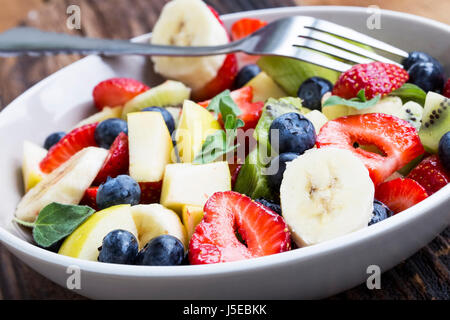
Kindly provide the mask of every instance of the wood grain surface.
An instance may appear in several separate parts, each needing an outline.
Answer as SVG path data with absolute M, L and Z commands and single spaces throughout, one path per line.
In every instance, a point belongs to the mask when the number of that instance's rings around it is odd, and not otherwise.
M 78 34 L 95 37 L 105 37 L 126 39 L 150 31 L 165 1 L 161 0 L 49 0 L 24 0 L 22 11 L 33 9 L 32 13 L 24 13 L 20 24 L 34 26 L 47 30 L 66 32 L 70 32 L 66 27 L 66 8 L 72 4 L 80 4 L 82 15 L 82 27 Z M 426 247 L 422 249 L 409 259 L 383 274 L 380 290 L 369 290 L 363 285 L 335 296 L 330 299 L 450 299 L 450 283 L 449 270 L 450 266 L 449 251 L 450 228 L 448 228 Z M 0 245 L 0 299 L 85 299 L 72 291 L 59 287 L 35 272 L 9 253 L 4 247 Z M 34 58 L 29 57 L 0 59 L 0 110 L 25 90 L 48 75 L 80 58 L 76 56 L 60 56 L 56 57 Z M 211 0 L 207 2 L 215 7 L 222 14 L 232 12 L 300 4 L 297 0 Z M 0 29 L 11 26 L 17 22 L 12 19 L 6 21 L 2 19 L 3 8 L 0 12 Z M 308 4 L 334 4 L 347 1 L 303 0 Z M 440 20 L 448 23 L 448 10 L 440 16 L 439 12 L 435 17 Z M 22 5 L 22 0 L 15 2 L 18 6 Z M 405 5 L 413 1 L 404 0 Z M 438 1 L 449 5 L 448 1 Z M 424 5 L 431 2 L 421 1 Z M 431 12 L 424 9 L 430 16 Z M 367 2 L 360 2 L 364 6 Z

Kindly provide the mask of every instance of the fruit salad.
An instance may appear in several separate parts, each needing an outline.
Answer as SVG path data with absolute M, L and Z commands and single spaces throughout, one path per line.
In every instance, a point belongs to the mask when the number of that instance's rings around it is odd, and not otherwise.
M 138 80 L 125 78 L 106 79 L 93 88 L 93 103 L 98 111 L 66 131 L 50 133 L 41 146 L 29 141 L 24 141 L 22 171 L 25 192 L 16 209 L 14 221 L 31 231 L 36 245 L 66 256 L 105 263 L 153 266 L 167 266 L 223 263 L 266 256 L 322 243 L 381 222 L 396 214 L 409 215 L 405 211 L 445 187 L 450 182 L 450 79 L 445 83 L 443 66 L 425 52 L 411 52 L 401 65 L 376 62 L 356 65 L 342 74 L 297 60 L 279 57 L 254 57 L 240 53 L 221 56 L 187 58 L 173 57 L 152 57 L 154 69 L 168 80 L 151 88 Z M 249 18 L 236 21 L 228 31 L 215 10 L 199 0 L 171 0 L 164 8 L 154 28 L 151 42 L 157 44 L 190 46 L 221 45 L 247 36 L 266 25 L 266 21 Z

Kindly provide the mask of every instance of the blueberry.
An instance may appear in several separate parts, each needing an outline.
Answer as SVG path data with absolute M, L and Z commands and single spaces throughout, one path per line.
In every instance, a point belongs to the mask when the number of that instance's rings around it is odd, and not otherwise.
M 255 201 L 267 207 L 276 213 L 281 215 L 281 207 L 280 205 L 270 201 L 263 198 L 258 198 L 260 199 L 256 199 Z
M 45 140 L 44 144 L 44 148 L 48 150 L 62 139 L 66 134 L 65 132 L 57 132 L 50 134 Z
M 442 136 L 439 142 L 438 153 L 439 159 L 442 165 L 446 170 L 450 171 L 450 131 L 449 131 Z
M 442 71 L 436 63 L 430 62 L 418 62 L 413 64 L 408 71 L 410 77 L 408 82 L 412 83 L 418 86 L 426 92 L 432 91 L 439 92 L 441 91 L 444 85 L 444 76 Z
M 119 229 L 110 232 L 105 236 L 103 240 L 102 245 L 99 249 L 100 250 L 98 258 L 98 261 L 107 263 L 124 264 L 134 264 L 136 257 L 138 253 L 139 249 L 138 241 L 134 235 L 128 231 Z
M 268 182 L 269 186 L 274 192 L 278 193 L 280 189 L 282 178 L 283 180 L 283 175 L 286 168 L 286 163 L 291 161 L 297 158 L 299 154 L 293 153 L 283 153 L 278 156 L 272 159 L 269 165 L 267 179 L 268 177 Z
M 379 222 L 393 215 L 393 212 L 383 203 L 375 199 L 373 205 L 373 215 L 368 225 L 370 226 L 371 225 Z
M 269 140 L 273 147 L 279 146 L 278 152 L 281 153 L 291 152 L 299 154 L 303 154 L 307 150 L 313 147 L 316 141 L 316 133 L 313 124 L 303 116 L 297 113 L 291 112 L 293 113 L 287 113 L 280 116 L 273 121 L 270 127 L 270 133 Z M 278 141 L 271 141 L 272 137 L 275 133 L 271 130 L 278 130 Z
M 147 107 L 141 110 L 144 111 L 153 111 L 160 112 L 162 115 L 171 136 L 175 128 L 175 122 L 173 117 L 170 112 L 168 112 L 165 108 L 154 106 L 150 107 Z
M 97 195 L 96 199 L 97 205 L 99 209 L 103 209 L 108 208 L 112 206 L 122 204 L 127 204 L 136 205 L 140 202 L 141 191 L 138 183 L 128 175 L 120 175 L 115 178 L 108 177 L 107 181 L 99 186 Z
M 169 266 L 180 265 L 183 261 L 185 256 L 184 247 L 181 241 L 175 237 L 168 235 L 162 235 L 152 239 L 149 243 L 148 242 L 145 246 L 139 253 L 135 264 L 141 265 L 158 266 Z
M 402 64 L 404 68 L 408 71 L 411 67 L 414 64 L 418 62 L 431 62 L 435 64 L 436 64 L 436 66 L 440 68 L 441 72 L 443 72 L 443 68 L 441 64 L 434 58 L 428 54 L 424 52 L 416 51 L 412 51 L 414 52 L 410 52 L 408 57 L 404 59 L 403 58 Z
M 238 72 L 238 73 L 235 79 L 234 84 L 234 88 L 237 89 L 241 88 L 245 85 L 252 79 L 261 72 L 261 69 L 255 64 L 250 64 L 245 66 Z
M 297 96 L 302 99 L 302 105 L 308 108 L 313 110 L 317 110 L 321 111 L 321 100 L 324 94 L 328 92 L 332 91 L 333 85 L 330 81 L 320 77 L 311 77 L 302 83 L 298 89 Z
M 103 121 L 99 123 L 95 130 L 95 135 L 94 133 L 95 140 L 99 147 L 106 148 L 104 149 L 109 149 L 112 144 L 118 135 L 122 132 L 128 135 L 128 129 L 127 122 L 121 119 L 117 118 L 112 118 Z

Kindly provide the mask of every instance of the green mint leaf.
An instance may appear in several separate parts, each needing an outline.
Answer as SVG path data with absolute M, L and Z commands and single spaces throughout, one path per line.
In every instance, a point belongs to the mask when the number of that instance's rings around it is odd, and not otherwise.
M 409 83 L 405 83 L 402 87 L 396 90 L 392 91 L 389 95 L 391 96 L 395 96 L 400 97 L 403 103 L 403 104 L 409 101 L 413 101 L 418 103 L 423 106 L 424 106 L 426 97 L 426 92 L 416 85 Z
M 226 90 L 221 93 L 215 96 L 210 102 L 206 110 L 213 111 L 216 117 L 216 119 L 220 113 L 224 122 L 226 130 L 232 130 L 243 126 L 244 125 L 243 121 L 237 118 L 242 112 L 232 98 L 231 99 L 230 90 Z
M 327 99 L 323 105 L 323 107 L 335 105 L 344 105 L 355 108 L 359 110 L 360 110 L 374 106 L 380 100 L 380 96 L 379 95 L 370 100 L 365 101 L 361 101 L 361 99 L 352 99 L 348 100 L 337 96 L 332 96 Z
M 34 224 L 33 237 L 37 244 L 43 247 L 48 247 L 69 235 L 82 223 L 96 211 L 88 206 L 66 205 L 58 203 L 51 203 L 41 210 Z
M 217 118 L 220 112 L 220 102 L 224 96 L 231 94 L 229 90 L 226 90 L 212 98 L 208 105 L 207 110 L 212 111 L 215 115 L 217 120 Z
M 219 130 L 214 133 L 208 136 L 202 146 L 202 150 L 198 153 L 194 159 L 193 163 L 198 164 L 204 164 L 214 162 L 218 157 L 236 149 L 239 145 L 231 145 L 230 141 L 234 141 L 234 134 L 233 130 L 228 136 L 223 130 Z
M 362 102 L 366 102 L 367 100 L 365 94 L 365 89 L 361 89 L 357 94 L 357 98 Z

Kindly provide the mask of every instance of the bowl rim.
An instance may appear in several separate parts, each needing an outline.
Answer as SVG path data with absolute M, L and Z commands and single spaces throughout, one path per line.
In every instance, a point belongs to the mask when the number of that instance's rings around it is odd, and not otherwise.
M 370 241 L 384 233 L 394 231 L 415 220 L 422 218 L 429 211 L 434 209 L 447 200 L 450 194 L 450 184 L 416 205 L 390 218 L 368 227 L 334 239 L 315 245 L 268 256 L 239 261 L 208 265 L 189 265 L 164 267 L 160 266 L 140 266 L 103 263 L 78 259 L 57 254 L 38 247 L 13 234 L 0 225 L 0 241 L 13 248 L 20 253 L 48 263 L 62 267 L 77 266 L 85 272 L 128 277 L 201 277 L 240 272 L 248 272 L 276 266 L 304 262 L 328 254 L 334 251 L 357 245 L 362 242 Z M 225 20 L 225 22 L 245 16 L 261 16 L 276 14 L 304 14 L 310 11 L 325 12 L 366 13 L 367 8 L 363 7 L 335 6 L 310 6 L 304 7 L 296 6 L 294 7 L 272 8 L 238 12 L 220 16 Z M 87 56 L 59 70 L 40 81 L 21 94 L 0 112 L 0 117 L 5 116 L 7 110 L 20 105 L 23 100 L 32 95 L 42 87 L 53 81 L 55 77 L 64 72 L 68 68 L 72 68 L 91 59 L 100 58 L 96 56 Z M 389 10 L 381 9 L 382 15 L 387 15 L 395 19 L 408 20 L 414 20 L 441 29 L 446 29 L 450 32 L 450 26 L 434 20 L 406 13 Z M 149 37 L 150 33 L 133 38 L 133 41 L 141 41 Z

